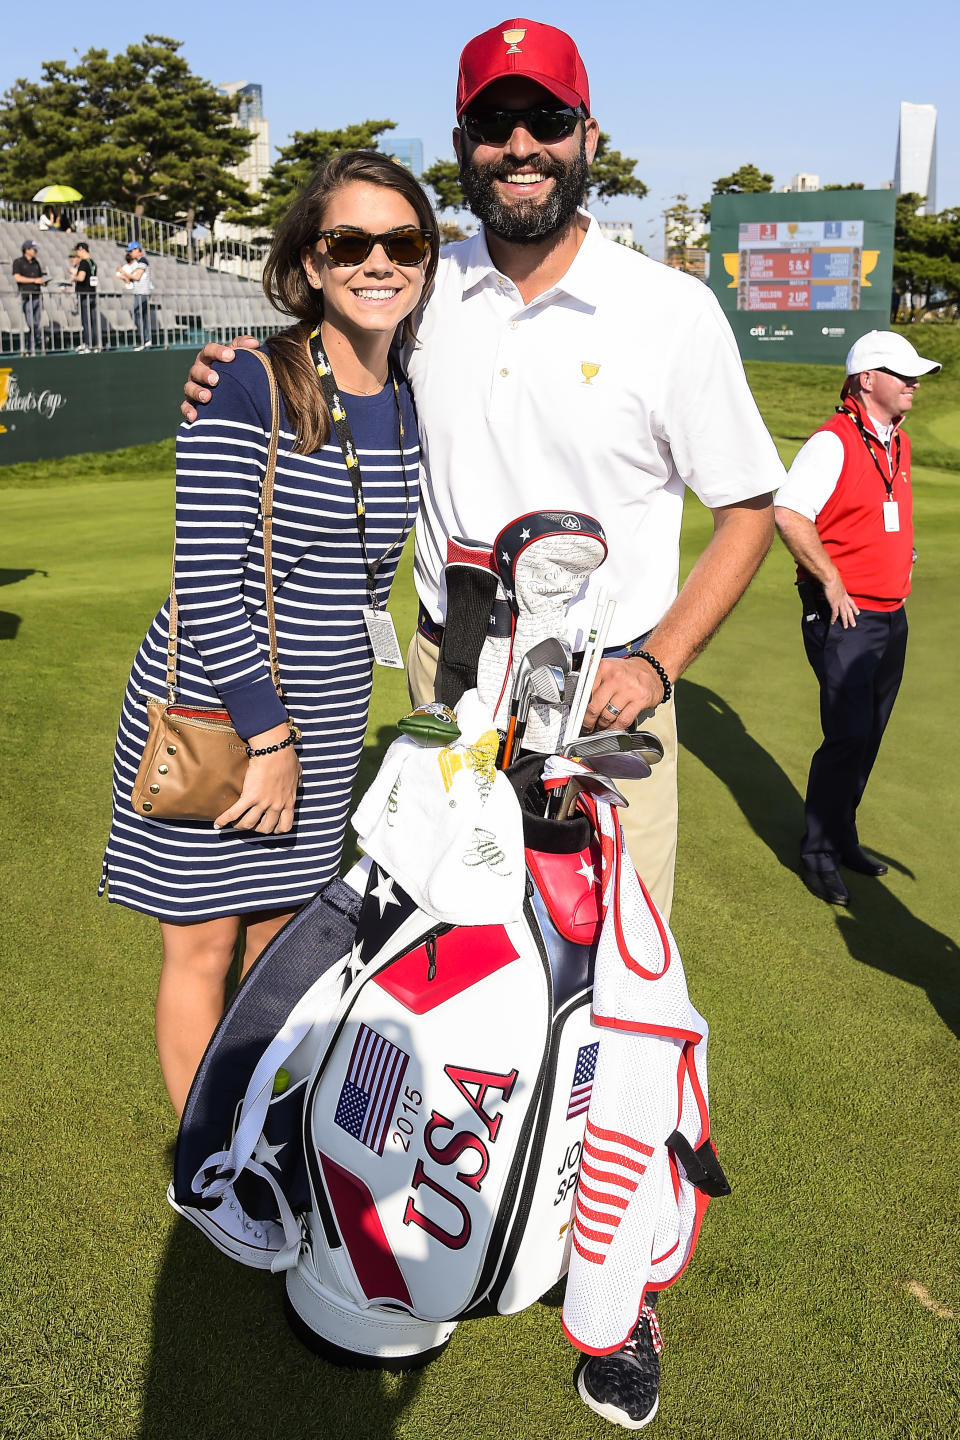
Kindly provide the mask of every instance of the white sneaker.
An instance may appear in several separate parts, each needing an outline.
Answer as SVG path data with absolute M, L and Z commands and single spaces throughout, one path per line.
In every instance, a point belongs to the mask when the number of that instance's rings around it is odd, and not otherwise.
M 179 1206 L 174 1197 L 173 1182 L 167 1188 L 167 1200 L 175 1211 L 194 1225 L 223 1253 L 243 1264 L 255 1268 L 269 1270 L 274 1257 L 284 1246 L 285 1238 L 282 1226 L 272 1221 L 257 1221 L 248 1216 L 238 1201 L 232 1186 L 226 1188 L 218 1205 L 210 1210 Z
M 84 354 L 91 353 L 91 347 L 84 344 L 80 344 L 76 349 L 75 353 L 79 355 L 80 354 Z

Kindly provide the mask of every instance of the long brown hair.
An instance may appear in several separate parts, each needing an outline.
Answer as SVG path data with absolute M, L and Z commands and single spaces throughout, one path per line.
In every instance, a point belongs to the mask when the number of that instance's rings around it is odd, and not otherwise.
M 274 336 L 266 343 L 290 422 L 296 433 L 295 452 L 309 454 L 328 442 L 332 424 L 309 352 L 308 337 L 323 317 L 322 292 L 310 286 L 301 258 L 303 250 L 315 243 L 330 197 L 342 186 L 356 180 L 398 191 L 414 209 L 421 228 L 430 232 L 431 240 L 425 268 L 424 298 L 429 291 L 438 265 L 439 237 L 436 219 L 426 194 L 409 171 L 388 156 L 376 152 L 355 150 L 336 153 L 312 175 L 276 228 L 263 274 L 263 288 L 271 304 L 283 313 L 297 317 L 299 323 Z M 403 334 L 412 341 L 415 334 L 411 314 L 403 322 Z

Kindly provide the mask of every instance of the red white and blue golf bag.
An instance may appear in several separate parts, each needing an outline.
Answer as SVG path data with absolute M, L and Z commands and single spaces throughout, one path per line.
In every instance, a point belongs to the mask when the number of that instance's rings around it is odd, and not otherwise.
M 620 907 L 620 830 L 611 808 L 590 802 L 564 822 L 542 819 L 543 791 L 523 812 L 525 887 L 521 918 L 507 923 L 451 925 L 424 911 L 383 868 L 369 860 L 327 888 L 278 935 L 251 971 L 218 1028 L 191 1091 L 179 1136 L 174 1181 L 178 1205 L 211 1210 L 229 1185 L 248 1215 L 284 1227 L 271 1267 L 286 1274 L 288 1318 L 302 1340 L 345 1364 L 406 1367 L 430 1359 L 464 1318 L 520 1311 L 551 1289 L 571 1264 L 573 1302 L 563 1318 L 568 1335 L 579 1348 L 599 1352 L 622 1344 L 636 1320 L 647 1284 L 661 1289 L 680 1273 L 691 1254 L 708 1194 L 726 1190 L 709 1141 L 705 1073 L 706 1026 L 690 1005 L 672 938 L 649 901 L 639 900 L 647 918 L 625 927 Z M 522 801 L 533 793 L 543 760 L 528 755 L 507 773 Z M 595 963 L 607 948 L 606 1015 L 592 1015 Z M 663 1005 L 636 998 L 631 989 L 654 991 L 673 967 Z M 634 969 L 622 984 L 615 968 L 632 949 Z M 595 1093 L 600 1072 L 609 1073 L 604 1096 Z

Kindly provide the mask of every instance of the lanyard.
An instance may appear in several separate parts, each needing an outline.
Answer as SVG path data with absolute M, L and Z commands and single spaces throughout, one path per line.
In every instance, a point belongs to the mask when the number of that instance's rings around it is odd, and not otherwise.
M 889 473 L 889 458 L 887 472 L 882 468 L 875 451 L 870 442 L 874 438 L 878 444 L 882 444 L 877 437 L 873 436 L 867 431 L 859 414 L 845 406 L 839 406 L 836 411 L 849 415 L 854 422 L 873 462 L 884 483 L 887 499 L 892 501 L 893 495 L 893 488 L 892 479 Z M 901 445 L 899 430 L 895 432 L 895 456 L 894 473 L 898 472 L 900 467 Z M 889 455 L 884 446 L 885 456 Z
M 353 491 L 358 532 L 365 571 L 368 596 L 371 608 L 375 610 L 379 609 L 376 587 L 376 576 L 382 564 L 401 542 L 405 533 L 409 516 L 409 487 L 405 463 L 404 446 L 405 432 L 401 408 L 399 386 L 392 362 L 389 370 L 394 392 L 398 424 L 399 457 L 403 477 L 405 500 L 405 513 L 400 533 L 374 564 L 370 562 L 366 542 L 366 512 L 361 469 L 348 417 L 338 393 L 332 367 L 324 351 L 319 326 L 311 333 L 309 341 L 310 352 L 343 456 Z

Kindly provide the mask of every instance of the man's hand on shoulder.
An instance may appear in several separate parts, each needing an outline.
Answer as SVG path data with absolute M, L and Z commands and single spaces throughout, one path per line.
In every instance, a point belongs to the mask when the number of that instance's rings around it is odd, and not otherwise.
M 240 335 L 229 345 L 224 346 L 216 342 L 208 342 L 198 354 L 189 372 L 188 378 L 183 388 L 187 399 L 181 403 L 181 412 L 189 424 L 196 420 L 198 412 L 195 406 L 210 403 L 212 389 L 218 382 L 218 374 L 209 367 L 215 362 L 228 363 L 234 360 L 236 347 L 252 349 L 259 348 L 259 342 L 251 335 Z

